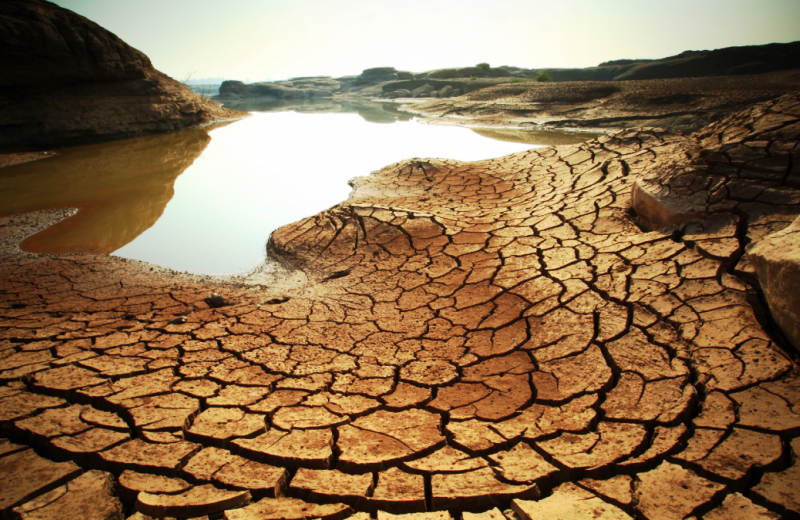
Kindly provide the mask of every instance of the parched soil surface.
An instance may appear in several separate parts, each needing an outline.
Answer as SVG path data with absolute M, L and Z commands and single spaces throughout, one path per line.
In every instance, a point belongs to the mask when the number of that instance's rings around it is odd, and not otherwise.
M 511 518 L 549 518 L 559 514 L 596 518 L 769 518 L 800 513 L 800 369 L 766 313 L 742 249 L 750 241 L 787 226 L 800 212 L 798 156 L 800 101 L 796 95 L 751 109 L 698 135 L 636 129 L 575 145 L 532 150 L 478 163 L 409 159 L 356 181 L 352 198 L 332 209 L 274 232 L 269 243 L 272 255 L 289 271 L 303 271 L 306 282 L 251 288 L 209 284 L 166 275 L 140 262 L 93 255 L 39 256 L 6 252 L 0 265 L 0 429 L 0 509 L 28 518 L 118 518 L 179 517 L 222 517 L 230 519 L 345 518 L 359 512 L 403 514 L 436 510 L 431 519 L 501 508 Z M 699 171 L 708 157 L 728 164 L 725 180 L 709 188 L 697 172 L 695 191 L 714 188 L 707 212 L 716 214 L 715 226 L 690 225 L 677 234 L 639 229 L 630 198 L 638 176 L 681 163 Z M 220 292 L 226 304 L 211 308 L 210 292 Z M 479 517 L 502 519 L 498 510 Z
M 656 127 L 687 131 L 696 131 L 710 123 L 756 103 L 775 98 L 800 89 L 800 71 L 794 70 L 759 75 L 602 82 L 508 83 L 486 88 L 451 99 L 433 100 L 404 107 L 406 111 L 422 116 L 435 117 L 437 123 L 444 121 L 475 126 L 504 126 L 603 129 L 616 130 L 633 127 Z

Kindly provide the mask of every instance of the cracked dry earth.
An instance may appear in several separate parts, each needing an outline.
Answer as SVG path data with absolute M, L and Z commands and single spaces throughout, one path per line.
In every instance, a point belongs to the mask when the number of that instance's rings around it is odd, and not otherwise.
M 264 288 L 221 287 L 150 272 L 148 266 L 111 257 L 6 255 L 2 263 L 0 409 L 0 510 L 21 518 L 225 518 L 233 520 L 414 516 L 492 520 L 549 518 L 746 519 L 800 515 L 800 371 L 759 297 L 758 283 L 744 245 L 788 226 L 800 212 L 800 99 L 792 95 L 746 110 L 693 135 L 647 129 L 630 130 L 579 145 L 532 150 L 482 162 L 408 160 L 356 181 L 349 201 L 272 234 L 270 253 L 288 269 L 304 272 L 308 282 Z M 204 299 L 213 289 L 225 295 L 226 305 L 210 309 Z M 674 193 L 693 201 L 682 223 Z M 670 225 L 668 232 L 643 230 L 637 224 Z

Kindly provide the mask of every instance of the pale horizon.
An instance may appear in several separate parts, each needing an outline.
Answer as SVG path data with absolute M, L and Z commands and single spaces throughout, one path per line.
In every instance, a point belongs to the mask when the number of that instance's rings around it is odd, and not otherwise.
M 617 59 L 659 59 L 686 51 L 800 41 L 800 3 L 796 0 L 692 0 L 676 0 L 666 7 L 660 2 L 624 0 L 498 1 L 490 9 L 480 0 L 408 0 L 402 8 L 361 0 L 231 0 L 223 4 L 218 2 L 183 0 L 156 1 L 58 0 L 54 3 L 92 20 L 148 56 L 156 68 L 174 78 L 225 78 L 251 82 L 307 76 L 353 76 L 368 68 L 387 66 L 416 73 L 441 68 L 472 66 L 481 62 L 527 68 L 582 68 Z

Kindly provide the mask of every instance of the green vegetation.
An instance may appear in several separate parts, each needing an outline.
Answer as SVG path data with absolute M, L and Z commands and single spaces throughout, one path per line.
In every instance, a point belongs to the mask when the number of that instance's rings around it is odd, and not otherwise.
M 477 80 L 477 77 L 473 75 L 473 76 L 470 77 L 470 80 L 475 81 Z
M 490 65 L 487 63 L 480 63 L 476 65 L 476 66 L 482 69 L 486 72 L 488 72 L 490 68 Z
M 539 82 L 549 82 L 553 81 L 553 80 L 552 76 L 548 74 L 546 70 L 537 75 L 535 79 Z
M 526 82 L 526 79 L 520 78 L 514 78 L 509 82 L 514 83 L 519 83 Z
M 446 79 L 458 78 L 460 75 L 456 69 L 441 69 L 443 70 L 436 71 L 434 75 L 439 78 Z

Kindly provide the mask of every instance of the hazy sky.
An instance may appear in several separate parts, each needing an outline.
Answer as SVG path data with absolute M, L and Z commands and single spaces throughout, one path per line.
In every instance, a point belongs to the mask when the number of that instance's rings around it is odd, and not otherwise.
M 366 68 L 386 65 L 415 72 L 447 67 L 470 66 L 482 62 L 523 67 L 585 67 L 620 58 L 661 58 L 685 51 L 800 40 L 800 0 L 436 0 L 55 0 L 57 4 L 74 11 L 99 24 L 149 56 L 156 68 L 179 80 L 192 73 L 194 78 L 217 77 L 254 81 L 312 75 L 340 76 L 357 74 Z

